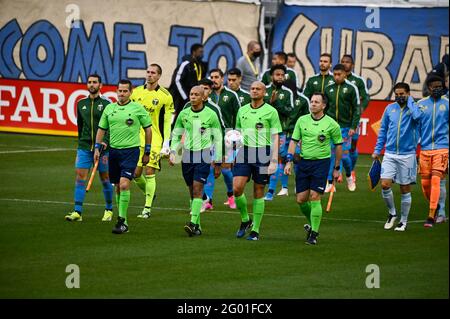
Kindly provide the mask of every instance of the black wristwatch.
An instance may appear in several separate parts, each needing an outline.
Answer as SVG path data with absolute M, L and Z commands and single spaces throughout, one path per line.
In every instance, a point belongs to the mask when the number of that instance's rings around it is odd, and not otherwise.
M 340 165 L 336 166 L 333 168 L 338 171 L 340 170 Z

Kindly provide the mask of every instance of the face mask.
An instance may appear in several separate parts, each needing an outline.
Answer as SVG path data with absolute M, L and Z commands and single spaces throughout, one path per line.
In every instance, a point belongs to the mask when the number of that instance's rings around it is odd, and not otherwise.
M 402 105 L 406 103 L 407 99 L 407 97 L 405 96 L 399 96 L 395 98 L 395 101 L 400 105 Z
M 257 52 L 253 52 L 253 57 L 257 58 L 258 57 L 261 55 L 261 51 Z
M 443 90 L 439 88 L 435 88 L 437 89 L 433 89 L 431 93 L 431 96 L 435 99 L 439 99 L 442 95 Z

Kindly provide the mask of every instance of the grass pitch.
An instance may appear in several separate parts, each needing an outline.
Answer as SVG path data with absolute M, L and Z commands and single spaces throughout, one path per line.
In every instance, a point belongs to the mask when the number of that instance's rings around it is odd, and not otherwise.
M 0 138 L 0 226 L 0 298 L 295 298 L 449 298 L 449 239 L 448 224 L 437 225 L 430 230 L 421 226 L 427 214 L 427 205 L 418 184 L 413 187 L 413 202 L 407 231 L 403 233 L 383 230 L 387 211 L 379 190 L 372 192 L 368 190 L 366 175 L 371 161 L 368 155 L 360 156 L 357 169 L 357 192 L 349 193 L 344 184 L 338 185 L 332 212 L 324 215 L 317 247 L 305 245 L 304 219 L 294 199 L 294 179 L 290 178 L 289 197 L 275 197 L 274 202 L 267 202 L 261 229 L 261 241 L 255 242 L 234 238 L 240 222 L 239 213 L 223 205 L 226 195 L 222 176 L 216 182 L 214 210 L 202 214 L 203 236 L 189 238 L 182 228 L 188 218 L 188 192 L 181 175 L 181 166 L 169 168 L 166 162 L 157 177 L 157 194 L 152 217 L 146 221 L 136 218 L 144 202 L 144 194 L 133 184 L 129 212 L 130 233 L 118 236 L 110 233 L 118 212 L 114 206 L 114 222 L 101 222 L 104 202 L 101 184 L 97 178 L 86 197 L 82 222 L 66 222 L 63 216 L 73 208 L 74 169 L 76 138 L 22 135 L 1 133 Z M 381 288 L 367 289 L 366 284 L 366 267 L 371 264 L 379 265 Z M 74 263 L 80 268 L 80 289 L 66 288 L 66 267 Z M 394 185 L 397 208 L 400 204 L 398 186 Z M 251 212 L 251 184 L 246 191 Z M 321 201 L 325 208 L 327 196 Z

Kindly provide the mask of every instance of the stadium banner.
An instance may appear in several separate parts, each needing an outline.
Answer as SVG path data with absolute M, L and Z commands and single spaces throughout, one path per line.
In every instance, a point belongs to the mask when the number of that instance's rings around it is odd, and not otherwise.
M 60 83 L 40 81 L 20 80 L 6 79 L 0 78 L 0 132 L 10 132 L 70 136 L 77 136 L 77 114 L 76 105 L 79 100 L 88 96 L 89 93 L 85 84 L 81 83 Z M 115 102 L 117 99 L 116 90 L 116 86 L 103 86 L 100 94 Z
M 428 72 L 432 71 L 432 67 L 440 62 L 443 55 L 449 52 L 449 14 L 448 7 L 411 7 L 313 6 L 290 5 L 284 4 L 280 6 L 279 16 L 275 24 L 271 44 L 271 52 L 282 51 L 295 53 L 298 62 L 296 68 L 302 88 L 308 77 L 319 72 L 318 67 L 320 53 L 332 53 L 334 66 L 343 54 L 352 54 L 355 61 L 355 73 L 366 79 L 371 99 L 383 100 L 392 98 L 392 86 L 397 82 L 410 82 L 412 96 L 420 99 L 422 95 L 422 86 Z
M 115 84 L 122 78 L 129 78 L 135 86 L 145 82 L 145 70 L 150 63 L 157 63 L 162 66 L 163 72 L 160 83 L 165 87 L 169 86 L 172 73 L 184 56 L 190 54 L 190 47 L 196 43 L 202 43 L 205 49 L 203 61 L 207 61 L 210 69 L 218 66 L 225 70 L 233 66 L 246 50 L 247 42 L 261 38 L 261 7 L 258 0 L 251 3 L 222 1 L 207 2 L 174 0 L 140 1 L 136 0 L 120 1 L 101 0 L 93 2 L 89 0 L 47 0 L 17 0 L 2 2 L 2 14 L 0 14 L 0 76 L 4 78 L 35 80 L 54 82 L 86 82 L 88 73 L 98 73 L 106 84 Z
M 85 83 L 59 83 L 40 81 L 6 79 L 0 78 L 0 132 L 13 132 L 69 136 L 77 136 L 76 107 L 76 102 L 89 95 Z M 376 101 L 372 100 L 362 116 L 360 123 L 360 136 L 358 144 L 359 153 L 371 154 L 375 145 L 382 115 L 386 105 L 393 102 L 387 101 Z M 100 94 L 113 101 L 117 101 L 116 86 L 104 85 Z

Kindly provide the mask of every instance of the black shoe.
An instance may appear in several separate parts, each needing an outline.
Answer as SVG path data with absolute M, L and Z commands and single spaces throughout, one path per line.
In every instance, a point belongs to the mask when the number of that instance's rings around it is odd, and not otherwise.
M 311 231 L 310 235 L 307 240 L 306 243 L 312 245 L 316 245 L 317 243 L 317 238 L 319 234 L 320 233 L 314 232 L 316 231 Z
M 253 231 L 252 230 L 247 238 L 247 240 L 250 240 L 255 241 L 259 240 L 259 234 L 257 232 Z
M 125 223 L 125 219 L 119 216 L 118 219 L 118 221 L 114 228 L 113 227 L 112 233 L 116 234 L 120 234 L 127 233 L 128 231 L 128 227 Z
M 303 225 L 305 232 L 306 230 L 306 239 L 307 241 L 310 235 L 312 230 L 312 227 L 308 224 L 304 224 L 304 227 Z
M 252 221 L 250 218 L 249 221 L 245 222 L 241 222 L 240 228 L 239 229 L 237 233 L 236 232 L 236 237 L 239 238 L 243 238 L 241 237 L 245 236 L 246 232 L 251 229 L 252 225 Z
M 187 222 L 185 226 L 184 225 L 184 230 L 188 233 L 189 237 L 196 236 L 198 236 L 202 234 L 201 229 L 200 229 L 198 224 L 195 224 L 191 222 Z

